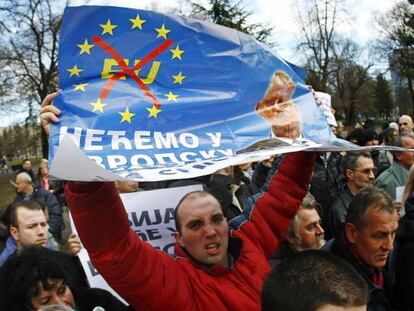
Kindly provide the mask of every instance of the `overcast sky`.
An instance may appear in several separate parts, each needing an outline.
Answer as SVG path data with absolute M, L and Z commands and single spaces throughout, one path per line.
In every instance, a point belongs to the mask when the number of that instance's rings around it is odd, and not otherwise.
M 299 30 L 298 24 L 295 17 L 296 3 L 304 3 L 310 0 L 244 0 L 243 2 L 247 10 L 253 13 L 252 20 L 255 22 L 262 22 L 274 27 L 273 37 L 278 44 L 276 48 L 277 52 L 283 57 L 293 62 L 298 61 L 294 48 Z M 343 7 L 346 12 L 346 16 L 347 22 L 342 23 L 340 30 L 344 33 L 352 36 L 354 40 L 362 45 L 366 45 L 368 41 L 374 39 L 378 36 L 373 23 L 375 15 L 381 14 L 385 12 L 395 5 L 400 0 L 343 0 Z M 81 5 L 87 3 L 92 4 L 125 6 L 144 9 L 148 9 L 151 1 L 133 0 L 71 0 L 72 5 Z M 169 1 L 157 2 L 157 6 L 162 9 L 177 6 L 177 1 L 171 0 Z M 203 4 L 207 4 L 208 0 L 194 0 Z

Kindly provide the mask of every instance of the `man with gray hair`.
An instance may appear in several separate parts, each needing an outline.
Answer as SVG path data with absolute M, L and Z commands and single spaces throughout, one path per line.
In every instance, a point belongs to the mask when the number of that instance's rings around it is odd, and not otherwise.
M 412 119 L 409 115 L 402 115 L 399 119 L 399 125 L 400 133 L 402 134 L 406 134 L 413 133 L 414 125 Z
M 398 227 L 398 214 L 392 203 L 392 198 L 384 191 L 373 186 L 368 186 L 357 193 L 353 198 L 350 204 L 346 218 L 344 234 L 340 237 L 326 243 L 323 249 L 331 252 L 341 257 L 353 266 L 364 279 L 368 286 L 370 294 L 367 311 L 385 310 L 384 311 L 392 310 L 390 300 L 392 289 L 390 279 L 384 270 L 388 257 L 393 248 L 393 244 L 396 231 Z
M 279 247 L 269 260 L 269 264 L 274 267 L 281 263 L 284 259 L 297 252 L 312 249 L 320 249 L 323 245 L 325 241 L 324 238 L 324 230 L 321 225 L 321 219 L 318 212 L 320 208 L 313 195 L 308 192 L 304 198 L 295 216 L 292 220 L 287 230 Z
M 62 223 L 63 225 L 62 213 L 60 205 L 55 196 L 50 192 L 40 188 L 36 188 L 33 184 L 30 175 L 25 172 L 21 172 L 16 177 L 16 186 L 17 194 L 13 202 L 26 201 L 37 201 L 40 205 L 45 207 L 48 215 L 48 220 L 49 230 L 59 242 L 62 238 Z

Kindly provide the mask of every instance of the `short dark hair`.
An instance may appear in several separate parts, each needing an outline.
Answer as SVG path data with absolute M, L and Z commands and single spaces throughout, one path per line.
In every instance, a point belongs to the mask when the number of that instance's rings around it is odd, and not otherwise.
M 346 140 L 350 141 L 352 140 L 356 140 L 358 145 L 360 145 L 361 136 L 363 131 L 363 129 L 361 128 L 357 128 L 355 129 L 349 133 L 346 139 Z
M 343 165 L 343 174 L 345 178 L 346 179 L 347 179 L 346 174 L 347 169 L 351 170 L 355 170 L 357 167 L 357 162 L 359 157 L 373 158 L 372 157 L 370 153 L 371 152 L 365 151 L 359 152 L 349 151 L 345 156 L 342 163 Z
M 375 130 L 371 129 L 372 128 L 367 128 L 362 131 L 360 138 L 360 144 L 361 146 L 365 146 L 368 142 L 374 140 L 378 140 L 379 142 L 379 137 Z
M 209 195 L 213 196 L 211 194 L 206 191 L 200 190 L 196 190 L 198 191 L 193 191 L 188 193 L 182 197 L 175 208 L 174 213 L 174 217 L 176 229 L 180 234 L 181 232 L 181 223 L 179 218 L 178 215 L 179 208 L 185 200 L 190 199 L 194 199 L 200 197 L 204 197 Z
M 20 311 L 33 310 L 31 301 L 33 297 L 37 296 L 40 290 L 39 283 L 43 286 L 44 289 L 49 289 L 51 285 L 48 279 L 61 280 L 66 283 L 67 278 L 65 274 L 66 273 L 64 268 L 55 252 L 46 248 L 37 246 L 30 246 L 25 248 L 19 253 L 10 257 L 0 269 L 0 290 L 2 294 L 2 309 L 6 305 L 5 310 L 18 310 Z
M 353 267 L 341 258 L 331 253 L 319 250 L 309 250 L 298 252 L 290 257 L 289 260 L 283 261 L 275 268 L 271 272 L 265 280 L 262 292 L 262 311 L 315 311 L 328 304 L 343 307 L 357 307 L 366 305 L 368 302 L 369 292 L 365 281 Z
M 30 162 L 32 161 L 28 158 L 25 158 L 22 160 L 22 164 L 26 162 Z
M 6 226 L 10 227 L 11 226 L 16 227 L 18 226 L 17 221 L 18 223 L 17 216 L 17 210 L 20 208 L 25 208 L 32 211 L 40 210 L 44 212 L 46 211 L 45 207 L 41 205 L 36 201 L 19 201 L 12 204 L 7 207 L 4 213 L 4 217 L 3 218 L 6 225 Z
M 389 212 L 391 214 L 396 211 L 392 203 L 392 199 L 388 193 L 381 189 L 374 186 L 367 186 L 360 190 L 357 194 L 353 196 L 348 209 L 345 222 L 348 223 L 352 223 L 357 229 L 363 228 L 366 224 L 366 217 L 367 211 L 371 208 L 377 208 L 377 209 Z

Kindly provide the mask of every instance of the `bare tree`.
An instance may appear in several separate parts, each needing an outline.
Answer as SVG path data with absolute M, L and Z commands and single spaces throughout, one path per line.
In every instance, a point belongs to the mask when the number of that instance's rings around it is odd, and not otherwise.
M 41 102 L 47 94 L 57 89 L 57 63 L 58 35 L 61 23 L 61 11 L 57 15 L 52 8 L 52 0 L 5 0 L 2 5 L 4 9 L 0 13 L 4 22 L 4 38 L 1 42 L 2 50 L 0 62 L 4 69 L 0 72 L 0 78 L 3 82 L 3 88 L 0 101 L 1 109 L 11 111 L 27 111 L 26 123 L 33 122 L 37 117 L 37 111 Z M 48 145 L 46 137 L 43 132 L 42 139 L 43 156 L 47 157 Z
M 306 67 L 309 73 L 307 81 L 316 89 L 333 94 L 333 105 L 336 110 L 345 114 L 345 124 L 354 124 L 357 109 L 368 107 L 367 103 L 373 101 L 373 94 L 368 98 L 362 98 L 361 93 L 367 94 L 364 89 L 372 79 L 369 74 L 372 64 L 362 60 L 364 50 L 349 38 L 339 33 L 338 29 L 341 23 L 345 22 L 346 13 L 342 6 L 342 0 L 310 0 L 296 4 L 298 19 L 301 30 L 301 37 L 296 49 L 306 58 Z
M 328 90 L 329 77 L 332 73 L 333 52 L 336 38 L 337 38 L 337 28 L 342 21 L 340 16 L 343 12 L 340 8 L 341 0 L 310 0 L 300 4 L 296 1 L 296 6 L 298 19 L 301 30 L 301 37 L 297 46 L 297 50 L 306 58 L 306 66 L 309 72 L 309 83 L 313 85 L 316 89 L 327 92 Z
M 355 120 L 356 109 L 368 106 L 369 99 L 373 99 L 374 95 L 373 92 L 367 99 L 366 92 L 364 97 L 361 97 L 362 91 L 367 84 L 368 81 L 372 80 L 369 74 L 369 70 L 373 65 L 370 63 L 363 65 L 361 59 L 363 53 L 363 49 L 349 38 L 336 41 L 332 50 L 332 56 L 331 60 L 332 64 L 330 66 L 332 73 L 328 78 L 328 81 L 334 94 L 334 98 L 338 106 L 342 107 L 345 114 L 345 124 L 353 124 Z

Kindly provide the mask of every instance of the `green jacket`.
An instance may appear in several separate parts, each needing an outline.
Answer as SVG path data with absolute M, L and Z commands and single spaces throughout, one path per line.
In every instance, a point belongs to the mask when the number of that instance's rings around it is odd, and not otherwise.
M 409 172 L 397 162 L 395 160 L 392 165 L 378 176 L 375 181 L 375 185 L 380 188 L 384 189 L 392 198 L 396 199 L 396 188 L 405 185 L 407 181 Z

